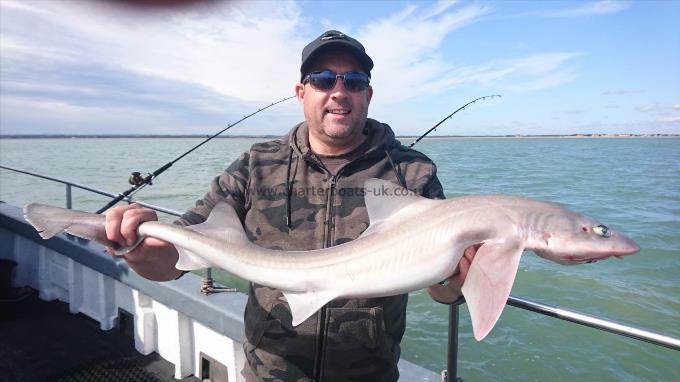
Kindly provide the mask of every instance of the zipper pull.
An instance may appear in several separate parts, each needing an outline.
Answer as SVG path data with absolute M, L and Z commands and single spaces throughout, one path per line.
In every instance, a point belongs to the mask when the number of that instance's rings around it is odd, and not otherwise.
M 337 183 L 337 174 L 330 176 L 329 183 L 329 187 L 327 201 L 328 204 L 327 207 L 329 211 L 327 218 L 324 223 L 329 231 L 333 228 L 333 224 L 334 216 L 333 218 L 334 210 L 334 206 L 335 190 Z M 330 241 L 326 246 L 331 246 Z

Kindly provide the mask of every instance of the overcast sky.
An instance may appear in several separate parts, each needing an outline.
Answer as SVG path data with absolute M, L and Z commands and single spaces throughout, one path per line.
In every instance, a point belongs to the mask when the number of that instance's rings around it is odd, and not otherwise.
M 0 0 L 0 134 L 132 134 L 211 134 L 262 106 L 291 95 L 299 75 L 300 52 L 307 43 L 327 29 L 338 29 L 362 41 L 375 63 L 372 81 L 375 93 L 368 115 L 391 125 L 399 135 L 420 134 L 467 101 L 489 94 L 502 94 L 502 98 L 474 104 L 441 127 L 436 133 L 462 135 L 608 133 L 680 133 L 680 1 L 566 1 L 430 1 L 329 2 L 311 1 L 211 1 L 206 4 L 169 8 L 122 6 L 120 1 Z M 303 118 L 297 100 L 291 100 L 259 114 L 231 130 L 231 134 L 283 134 Z

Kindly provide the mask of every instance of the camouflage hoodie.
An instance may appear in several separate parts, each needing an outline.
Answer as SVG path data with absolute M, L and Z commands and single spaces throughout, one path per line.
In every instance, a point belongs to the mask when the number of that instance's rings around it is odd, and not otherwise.
M 196 224 L 202 222 L 216 203 L 225 199 L 235 208 L 251 241 L 265 248 L 291 250 L 313 250 L 340 244 L 357 238 L 368 226 L 368 217 L 363 198 L 364 180 L 374 177 L 392 181 L 426 197 L 443 198 L 442 187 L 436 176 L 436 166 L 424 155 L 401 145 L 388 125 L 368 118 L 365 132 L 369 141 L 363 154 L 331 175 L 309 148 L 308 129 L 304 122 L 296 126 L 283 138 L 254 145 L 213 181 L 209 192 L 180 220 L 180 224 Z M 383 298 L 334 300 L 296 328 L 291 325 L 291 313 L 280 291 L 251 283 L 245 314 L 245 350 L 247 363 L 243 371 L 247 381 L 397 381 L 400 344 L 404 332 L 407 294 Z

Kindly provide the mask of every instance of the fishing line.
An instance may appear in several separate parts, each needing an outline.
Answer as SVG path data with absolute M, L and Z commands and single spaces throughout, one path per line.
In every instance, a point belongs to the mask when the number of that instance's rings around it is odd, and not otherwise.
M 104 206 L 97 211 L 98 214 L 102 213 L 123 199 L 132 195 L 139 191 L 147 185 L 152 185 L 152 181 L 175 163 L 183 158 L 201 146 L 224 132 L 234 126 L 256 114 L 278 104 L 296 97 L 294 96 L 290 96 L 277 101 L 257 110 L 254 112 L 243 117 L 239 120 L 229 125 L 225 128 L 201 142 L 173 160 L 167 163 L 152 173 L 143 176 L 138 172 L 133 172 L 127 181 L 133 186 L 125 191 L 119 194 Z
M 426 132 L 419 137 L 407 147 L 411 148 L 422 139 L 437 128 L 444 122 L 449 119 L 455 114 L 460 111 L 465 109 L 469 105 L 476 103 L 477 101 L 494 98 L 495 97 L 501 97 L 501 95 L 489 95 L 477 98 L 467 103 L 459 108 L 436 124 Z

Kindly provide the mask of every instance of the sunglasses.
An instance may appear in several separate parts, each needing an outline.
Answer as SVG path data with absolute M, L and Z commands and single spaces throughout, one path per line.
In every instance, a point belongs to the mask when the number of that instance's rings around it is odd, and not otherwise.
M 302 83 L 305 84 L 309 82 L 312 87 L 318 90 L 327 91 L 333 89 L 335 86 L 338 78 L 342 78 L 345 88 L 351 92 L 359 92 L 368 88 L 370 82 L 370 78 L 366 73 L 350 71 L 343 74 L 338 74 L 330 70 L 324 70 L 322 71 L 315 71 L 308 74 L 304 77 Z

